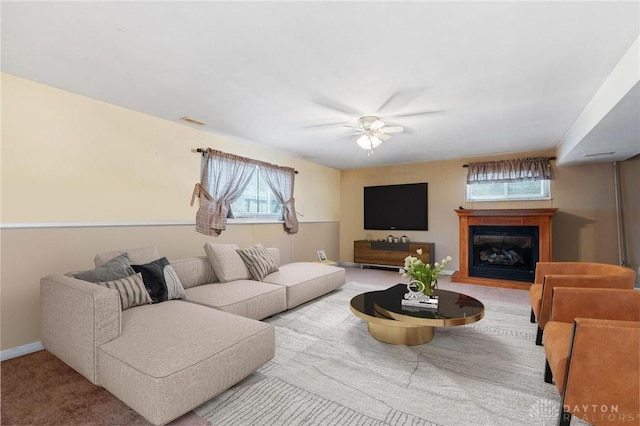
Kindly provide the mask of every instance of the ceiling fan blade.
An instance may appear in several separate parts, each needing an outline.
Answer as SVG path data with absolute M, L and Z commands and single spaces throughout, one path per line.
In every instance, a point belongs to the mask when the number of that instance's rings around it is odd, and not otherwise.
M 401 126 L 384 126 L 378 130 L 378 132 L 387 133 L 397 133 L 405 131 L 403 130 L 405 129 Z
M 314 100 L 315 103 L 323 107 L 351 116 L 359 115 L 360 113 L 354 109 L 346 105 L 340 103 L 336 101 L 325 98 L 319 98 Z
M 362 127 L 349 125 L 350 124 L 343 124 L 343 127 L 356 130 L 360 132 L 364 131 L 364 129 Z
M 424 94 L 427 88 L 425 87 L 414 87 L 412 88 L 402 89 L 395 92 L 381 104 L 377 111 L 384 115 L 384 110 L 389 110 L 398 109 L 399 106 L 405 106 L 409 104 Z
M 381 112 L 390 104 L 400 95 L 401 91 L 397 91 L 394 93 L 389 97 L 381 104 L 377 110 L 379 112 Z
M 315 124 L 303 126 L 306 128 L 313 128 L 330 127 L 335 126 L 344 125 L 344 122 L 333 122 L 331 123 Z
M 383 142 L 388 140 L 390 137 L 390 136 L 384 133 L 380 132 L 375 132 L 377 133 L 373 133 L 374 136 L 383 141 Z
M 385 122 L 379 119 L 376 119 L 372 124 L 371 122 L 370 129 L 374 131 L 384 127 L 386 124 Z
M 444 111 L 424 111 L 420 112 L 416 112 L 403 114 L 391 115 L 387 117 L 394 118 L 410 117 L 424 115 L 429 115 L 441 113 Z

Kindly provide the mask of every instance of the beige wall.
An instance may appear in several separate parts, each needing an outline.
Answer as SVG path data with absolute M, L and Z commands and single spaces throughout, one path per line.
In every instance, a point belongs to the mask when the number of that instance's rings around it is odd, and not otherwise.
M 306 221 L 339 220 L 339 171 L 252 145 L 211 134 L 189 126 L 157 118 L 2 73 L 2 223 L 193 220 L 195 210 L 189 204 L 194 184 L 199 181 L 200 156 L 191 152 L 193 148 L 210 147 L 293 168 L 300 172 L 296 178 L 295 191 L 296 207 Z
M 96 252 L 155 244 L 168 259 L 202 255 L 205 241 L 233 242 L 245 247 L 258 242 L 281 248 L 283 261 L 315 260 L 316 250 L 324 249 L 329 257 L 350 263 L 353 259 L 353 240 L 386 236 L 388 232 L 363 231 L 362 186 L 425 181 L 429 183 L 429 232 L 405 232 L 412 240 L 435 242 L 437 257 L 454 256 L 451 268 L 457 268 L 458 246 L 457 216 L 453 210 L 462 205 L 465 209 L 555 207 L 560 209 L 553 221 L 554 231 L 553 259 L 618 262 L 612 164 L 607 163 L 556 168 L 558 179 L 552 183 L 553 200 L 537 202 L 492 203 L 465 203 L 465 164 L 472 159 L 419 163 L 367 169 L 340 171 L 207 133 L 181 124 L 163 120 L 4 74 L 2 74 L 2 115 L 0 251 L 0 333 L 2 350 L 39 341 L 39 280 L 41 276 L 91 267 Z M 295 194 L 297 210 L 303 214 L 299 234 L 288 236 L 279 224 L 233 225 L 217 239 L 195 233 L 192 225 L 93 227 L 98 222 L 192 222 L 196 208 L 188 206 L 193 186 L 198 180 L 200 157 L 189 150 L 198 147 L 210 147 L 295 168 L 301 172 L 296 178 Z M 634 269 L 640 265 L 640 198 L 636 183 L 640 181 L 640 157 L 621 163 L 629 260 Z M 86 225 L 77 227 L 34 227 L 30 225 L 71 222 Z
M 613 163 L 598 163 L 577 166 L 555 167 L 556 177 L 551 186 L 552 199 L 544 201 L 466 203 L 466 170 L 462 165 L 480 159 L 463 159 L 449 161 L 427 162 L 343 171 L 341 181 L 340 248 L 341 262 L 353 262 L 353 241 L 366 238 L 381 238 L 391 233 L 397 236 L 406 235 L 413 241 L 434 242 L 437 260 L 450 254 L 454 259 L 449 268 L 458 270 L 458 237 L 458 217 L 454 210 L 461 206 L 467 209 L 539 208 L 559 208 L 553 219 L 553 261 L 594 261 L 618 264 L 618 252 Z M 429 231 L 364 231 L 363 226 L 363 186 L 408 183 L 429 182 Z M 621 163 L 630 263 L 636 269 L 640 264 L 640 199 L 636 186 L 640 179 L 640 158 Z M 490 160 L 542 155 L 554 155 L 554 151 L 482 158 Z
M 45 275 L 92 267 L 93 256 L 99 251 L 155 245 L 168 259 L 204 255 L 203 244 L 208 241 L 231 242 L 246 246 L 259 242 L 281 248 L 283 262 L 298 260 L 316 260 L 316 250 L 324 249 L 329 257 L 337 260 L 339 248 L 339 171 L 245 143 L 221 137 L 178 123 L 160 119 L 2 73 L 2 110 L 0 270 L 0 333 L 2 350 L 39 341 L 39 279 Z M 198 147 L 210 147 L 298 169 L 294 194 L 297 210 L 302 214 L 299 234 L 287 236 L 281 224 L 231 225 L 218 239 L 195 233 L 193 225 L 179 225 L 194 221 L 197 206 L 189 207 L 193 185 L 199 181 L 200 156 L 189 151 Z M 137 225 L 102 227 L 95 225 L 105 223 Z M 81 226 L 58 227 L 70 223 Z

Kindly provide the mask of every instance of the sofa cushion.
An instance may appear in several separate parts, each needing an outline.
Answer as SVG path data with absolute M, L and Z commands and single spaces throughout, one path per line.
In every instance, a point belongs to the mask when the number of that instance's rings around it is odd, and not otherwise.
M 145 287 L 141 273 L 135 273 L 135 274 L 118 280 L 103 282 L 97 282 L 96 284 L 118 291 L 120 299 L 121 310 L 125 310 L 136 306 L 153 303 L 152 302 L 151 298 Z
M 143 248 L 137 248 L 99 253 L 94 258 L 94 262 L 95 266 L 99 266 L 121 254 L 127 253 L 132 264 L 146 264 L 161 257 L 156 247 L 145 247 Z
M 98 347 L 97 382 L 106 389 L 154 424 L 165 424 L 214 397 L 249 375 L 275 355 L 275 333 L 272 325 L 183 301 L 169 301 L 161 304 L 141 306 L 122 312 L 122 334 L 117 338 Z
M 287 293 L 287 310 L 337 289 L 345 283 L 345 270 L 342 268 L 319 263 L 305 262 L 295 262 L 280 266 L 278 271 L 268 275 L 264 278 L 264 282 L 272 283 L 278 285 L 285 286 Z
M 564 387 L 564 374 L 566 367 L 569 349 L 571 344 L 573 324 L 553 321 L 546 323 L 543 337 L 545 354 L 551 370 L 557 372 L 563 372 L 557 376 L 555 374 L 553 378 L 560 395 Z
M 239 280 L 234 282 L 203 285 L 187 289 L 185 300 L 257 320 L 263 319 L 286 310 L 287 304 L 287 297 L 285 287 L 251 280 Z
M 257 244 L 253 247 L 236 250 L 241 257 L 249 271 L 253 279 L 259 281 L 263 281 L 264 277 L 269 274 L 278 271 L 278 265 L 269 251 L 265 247 L 260 244 Z
M 81 280 L 93 282 L 104 282 L 116 280 L 135 274 L 135 270 L 132 269 L 130 259 L 127 253 L 123 253 L 98 266 L 94 269 L 80 272 L 72 273 L 73 277 Z
M 175 271 L 166 258 L 163 257 L 143 265 L 131 265 L 134 270 L 141 273 L 146 287 L 154 303 L 158 303 L 168 300 L 183 298 L 185 294 L 184 289 Z
M 251 279 L 250 273 L 243 260 L 237 252 L 239 248 L 236 244 L 207 243 L 203 246 L 216 276 L 220 282 L 227 282 L 246 279 Z
M 213 283 L 218 281 L 212 268 L 211 264 L 206 256 L 202 256 L 196 257 L 175 260 L 170 262 L 176 272 L 182 284 L 185 289 L 200 285 Z

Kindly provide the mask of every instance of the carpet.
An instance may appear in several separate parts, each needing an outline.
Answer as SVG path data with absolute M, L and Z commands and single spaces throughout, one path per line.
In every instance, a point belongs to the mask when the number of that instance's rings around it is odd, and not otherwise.
M 543 349 L 534 344 L 535 326 L 529 322 L 529 306 L 485 301 L 485 318 L 476 323 L 464 326 L 437 329 L 433 341 L 412 347 L 384 344 L 368 335 L 367 324 L 349 311 L 349 299 L 360 293 L 371 290 L 367 285 L 350 282 L 327 296 L 265 320 L 276 326 L 276 357 L 246 379 L 193 411 L 216 426 L 241 425 L 549 425 L 557 423 L 559 396 L 555 386 L 544 382 L 543 377 L 545 357 Z M 573 424 L 585 424 L 575 418 Z

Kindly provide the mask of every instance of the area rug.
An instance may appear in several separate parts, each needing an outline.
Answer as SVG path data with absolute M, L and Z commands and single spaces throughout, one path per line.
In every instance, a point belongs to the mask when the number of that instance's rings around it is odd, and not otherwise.
M 432 342 L 411 347 L 386 344 L 373 339 L 367 331 L 367 323 L 350 313 L 349 300 L 358 294 L 373 288 L 351 281 L 338 290 L 324 297 L 266 320 L 276 326 L 276 357 L 248 378 L 193 411 L 216 426 L 262 425 L 551 425 L 557 422 L 559 398 L 556 387 L 543 381 L 545 356 L 543 349 L 535 344 L 535 326 L 529 322 L 529 306 L 485 301 L 485 319 L 470 325 L 437 329 Z

